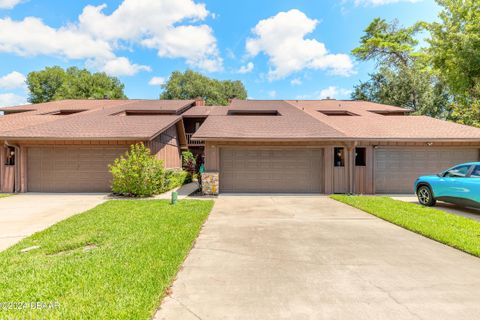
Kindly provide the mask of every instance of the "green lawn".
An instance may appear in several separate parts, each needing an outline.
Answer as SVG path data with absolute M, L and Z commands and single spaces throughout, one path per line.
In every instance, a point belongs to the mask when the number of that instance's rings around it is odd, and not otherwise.
M 6 251 L 0 253 L 0 302 L 29 302 L 60 303 L 58 308 L 38 310 L 0 310 L 0 319 L 150 319 L 175 276 L 198 234 L 213 205 L 212 201 L 186 200 L 180 201 L 175 205 L 170 205 L 168 201 L 154 200 L 117 200 L 107 202 L 79 215 L 74 216 L 28 238 Z M 19 250 L 34 246 L 41 248 L 23 253 Z
M 11 196 L 11 194 L 1 193 L 0 194 L 0 198 L 4 198 L 10 196 Z
M 476 256 L 480 257 L 480 222 L 431 208 L 425 207 L 418 204 L 410 203 L 392 199 L 388 197 L 332 195 L 331 198 L 360 209 L 387 221 L 432 239 Z

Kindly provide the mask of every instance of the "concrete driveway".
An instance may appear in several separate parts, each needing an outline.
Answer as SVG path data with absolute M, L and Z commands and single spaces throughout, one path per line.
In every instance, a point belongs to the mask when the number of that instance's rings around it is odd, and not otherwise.
M 171 295 L 166 297 L 154 319 L 357 319 L 457 319 L 476 319 L 480 313 L 480 259 L 438 243 L 325 197 L 315 196 L 220 196 L 196 243 L 172 287 Z
M 479 221 L 480 221 L 480 209 L 472 208 L 467 208 L 452 204 L 443 202 L 438 200 L 435 207 L 432 208 L 440 210 L 450 213 L 462 216 Z M 392 195 L 391 198 L 407 202 L 414 203 L 418 204 L 418 198 L 414 195 Z
M 9 247 L 24 238 L 38 231 L 40 231 L 54 224 L 75 214 L 80 213 L 93 207 L 107 200 L 107 195 L 101 194 L 46 194 L 26 193 L 0 199 L 0 251 Z

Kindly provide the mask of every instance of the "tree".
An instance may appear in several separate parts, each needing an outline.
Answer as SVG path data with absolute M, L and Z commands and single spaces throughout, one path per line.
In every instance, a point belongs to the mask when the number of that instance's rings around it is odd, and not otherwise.
M 377 72 L 370 75 L 370 79 L 355 86 L 352 99 L 361 99 L 376 102 L 395 105 L 408 108 L 418 114 L 424 114 L 436 117 L 448 117 L 450 112 L 449 103 L 449 96 L 445 86 L 440 79 L 428 66 L 427 57 L 423 51 L 416 50 L 418 43 L 415 36 L 423 28 L 423 24 L 419 23 L 410 28 L 401 28 L 396 20 L 388 24 L 384 19 L 375 18 L 365 30 L 365 34 L 361 39 L 360 46 L 351 51 L 361 61 L 374 60 L 377 64 Z
M 428 52 L 433 67 L 442 77 L 447 84 L 453 96 L 453 119 L 464 124 L 480 126 L 480 2 L 476 0 L 436 0 L 443 8 L 439 15 L 441 21 L 425 24 L 430 33 Z
M 124 85 L 115 77 L 111 77 L 104 73 L 92 73 L 85 69 L 79 69 L 75 67 L 71 67 L 65 70 L 57 66 L 52 67 L 47 67 L 43 70 L 29 73 L 27 77 L 27 84 L 29 91 L 29 102 L 34 103 L 38 103 L 66 99 L 102 99 L 105 97 L 112 99 L 126 99 L 124 92 Z
M 426 115 L 445 119 L 449 117 L 451 112 L 451 108 L 449 104 L 449 95 L 444 84 L 428 74 L 424 72 L 410 72 L 413 70 L 401 68 L 398 72 L 386 67 L 381 67 L 378 71 L 370 75 L 370 79 L 355 86 L 352 95 L 352 99 L 376 102 L 391 105 L 399 106 L 413 110 L 418 114 Z M 416 92 L 415 100 L 412 97 L 412 92 Z
M 173 72 L 167 82 L 162 87 L 164 91 L 160 94 L 160 99 L 194 99 L 198 97 L 201 97 L 205 99 L 207 105 L 227 105 L 230 99 L 236 98 L 241 99 L 247 99 L 247 92 L 242 82 L 226 80 L 223 81 L 210 78 L 191 70 L 188 70 L 183 73 L 178 71 Z

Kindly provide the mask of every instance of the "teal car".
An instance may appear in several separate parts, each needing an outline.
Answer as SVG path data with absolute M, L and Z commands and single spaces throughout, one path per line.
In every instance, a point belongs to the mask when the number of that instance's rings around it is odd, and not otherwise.
M 436 175 L 419 177 L 415 182 L 414 187 L 415 192 L 418 198 L 419 203 L 426 206 L 434 206 L 437 200 L 470 207 L 480 207 L 480 162 L 471 162 L 458 165 Z

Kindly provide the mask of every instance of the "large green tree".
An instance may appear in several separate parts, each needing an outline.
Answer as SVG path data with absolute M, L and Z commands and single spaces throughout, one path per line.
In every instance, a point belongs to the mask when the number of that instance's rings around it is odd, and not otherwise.
M 440 20 L 426 25 L 430 33 L 429 46 L 426 50 L 435 70 L 440 73 L 447 84 L 453 96 L 453 119 L 459 122 L 471 125 L 480 126 L 480 0 L 437 0 L 438 4 L 443 7 L 439 15 Z
M 355 86 L 352 98 L 400 106 L 410 109 L 416 113 L 445 118 L 450 114 L 448 93 L 440 78 L 428 66 L 427 57 L 423 51 L 417 49 L 418 45 L 417 34 L 423 28 L 421 23 L 409 28 L 399 27 L 397 20 L 389 23 L 383 19 L 376 18 L 367 27 L 358 47 L 352 50 L 353 55 L 362 61 L 374 61 L 378 65 L 375 73 L 370 74 L 370 79 Z
M 43 70 L 29 73 L 27 77 L 27 84 L 29 91 L 29 102 L 34 103 L 41 103 L 55 100 L 70 99 L 102 99 L 107 96 L 110 99 L 126 99 L 124 92 L 124 85 L 120 82 L 118 78 L 109 76 L 104 73 L 92 73 L 88 70 L 71 67 L 65 70 L 57 66 L 52 67 L 47 67 Z
M 210 78 L 191 70 L 188 70 L 182 73 L 178 71 L 173 72 L 167 82 L 161 87 L 165 90 L 160 94 L 160 99 L 194 99 L 198 97 L 201 97 L 205 99 L 207 105 L 227 105 L 230 99 L 236 98 L 241 99 L 247 99 L 247 92 L 242 82 L 240 81 L 223 80 L 223 81 Z

